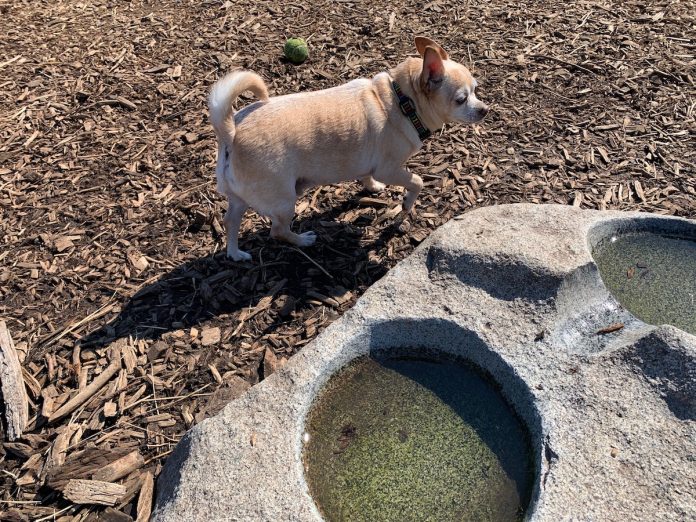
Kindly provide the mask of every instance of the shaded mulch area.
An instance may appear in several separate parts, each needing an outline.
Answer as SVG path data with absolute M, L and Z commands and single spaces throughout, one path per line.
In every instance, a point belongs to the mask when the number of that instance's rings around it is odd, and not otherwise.
M 572 204 L 584 208 L 632 210 L 696 217 L 696 38 L 694 12 L 689 2 L 658 1 L 592 2 L 484 2 L 320 1 L 304 4 L 270 1 L 151 2 L 0 1 L 0 311 L 22 356 L 32 418 L 24 439 L 0 445 L 0 518 L 11 520 L 75 520 L 147 518 L 153 480 L 184 431 L 275 370 L 345 311 L 376 280 L 451 216 L 485 205 L 515 202 Z M 257 70 L 276 94 L 324 88 L 382 71 L 413 53 L 412 35 L 430 35 L 471 68 L 481 84 L 480 97 L 494 106 L 485 123 L 473 128 L 452 127 L 433 137 L 408 165 L 426 181 L 413 218 L 397 229 L 391 219 L 401 191 L 391 188 L 378 195 L 364 194 L 355 182 L 312 189 L 299 203 L 295 229 L 317 231 L 317 245 L 302 251 L 268 239 L 269 222 L 249 212 L 242 227 L 241 247 L 253 254 L 253 263 L 237 264 L 224 258 L 223 199 L 214 191 L 215 141 L 207 120 L 206 95 L 214 79 L 236 66 Z M 121 357 L 112 379 L 76 409 L 55 419 L 56 411 Z M 77 479 L 97 480 L 123 486 L 101 505 L 80 502 Z M 281 56 L 284 39 L 300 35 L 310 42 L 310 59 L 300 67 L 285 63 Z

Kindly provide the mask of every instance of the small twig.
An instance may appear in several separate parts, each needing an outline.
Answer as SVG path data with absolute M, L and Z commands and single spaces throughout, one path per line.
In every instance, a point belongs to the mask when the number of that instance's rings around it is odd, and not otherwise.
M 0 471 L 6 474 L 11 477 L 16 481 L 17 481 L 19 477 L 8 471 L 3 469 L 0 469 Z
M 126 421 L 122 421 L 122 424 L 141 431 L 146 433 L 149 431 L 148 430 L 139 426 Z M 169 440 L 172 444 L 176 444 L 178 443 L 180 439 L 176 439 L 168 436 L 163 433 L 158 433 L 157 435 L 164 438 Z
M 99 391 L 116 373 L 121 367 L 121 355 L 119 353 L 104 371 L 98 376 L 88 385 L 64 405 L 52 414 L 48 420 L 49 424 L 69 414 Z
M 301 254 L 302 255 L 313 264 L 318 268 L 326 275 L 331 279 L 334 280 L 334 277 L 319 264 L 301 250 L 293 247 L 290 247 L 290 249 L 295 251 Z
M 146 466 L 150 463 L 167 455 L 168 455 L 173 452 L 173 449 L 172 449 L 160 454 L 158 454 L 147 460 L 145 462 L 144 466 Z
M 172 444 L 171 442 L 164 442 L 166 443 L 152 444 L 146 444 L 146 447 L 149 449 L 160 448 L 166 446 L 171 448 Z
M 42 346 L 46 346 L 54 343 L 73 331 L 79 328 L 90 321 L 97 319 L 105 315 L 111 311 L 116 304 L 111 302 L 116 294 L 115 292 L 105 305 L 91 314 L 77 322 L 67 327 L 58 334 L 52 334 L 41 343 Z
M 545 59 L 553 61 L 582 71 L 592 75 L 596 75 L 599 74 L 592 70 L 577 64 L 560 59 L 552 56 L 536 54 L 533 54 L 532 57 L 535 58 Z
M 614 323 L 606 327 L 600 329 L 596 331 L 596 335 L 604 335 L 618 331 L 624 328 L 624 324 L 622 323 Z
M 56 517 L 69 510 L 75 508 L 75 505 L 71 505 L 59 511 L 57 511 L 52 514 L 42 518 L 38 519 L 37 519 L 33 522 L 43 522 L 51 520 L 56 520 Z
M 540 85 L 546 89 L 552 94 L 556 96 L 569 102 L 573 102 L 577 101 L 563 95 L 555 91 L 554 89 L 547 85 L 543 83 L 539 83 L 539 85 Z
M 100 100 L 94 103 L 96 105 L 100 105 L 119 106 L 133 110 L 137 110 L 137 105 L 131 101 L 121 96 L 118 96 L 114 99 Z
M 22 58 L 22 55 L 18 55 L 4 62 L 0 63 L 0 69 Z
M 203 393 L 199 394 L 193 394 L 184 398 L 180 398 L 173 402 L 168 405 L 169 408 L 183 401 L 187 398 L 196 397 L 208 397 L 213 395 L 213 393 Z M 150 408 L 143 413 L 134 416 L 134 418 L 141 416 L 150 415 L 154 411 Z M 160 398 L 159 401 L 164 400 Z M 149 399 L 151 401 L 153 400 Z
M 124 411 L 128 410 L 137 405 L 146 402 L 153 402 L 175 400 L 174 404 L 181 401 L 193 396 L 200 396 L 199 392 L 210 386 L 211 382 L 205 385 L 194 391 L 189 394 L 181 396 L 165 397 L 159 399 L 155 397 L 151 398 L 145 398 L 139 399 L 131 404 L 125 405 Z M 211 394 L 201 394 L 206 396 Z
M 157 399 L 155 381 L 154 370 L 154 366 L 155 365 L 151 364 L 151 380 L 153 395 L 153 399 L 157 413 L 158 414 L 160 413 Z

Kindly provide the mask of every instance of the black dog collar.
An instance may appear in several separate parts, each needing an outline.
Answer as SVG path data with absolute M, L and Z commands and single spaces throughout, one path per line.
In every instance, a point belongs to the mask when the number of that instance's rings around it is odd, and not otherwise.
M 418 133 L 420 140 L 422 141 L 431 136 L 431 132 L 422 122 L 417 113 L 415 105 L 412 100 L 412 99 L 405 95 L 399 86 L 395 81 L 392 81 L 393 88 L 398 98 L 399 106 L 402 112 L 411 122 Z

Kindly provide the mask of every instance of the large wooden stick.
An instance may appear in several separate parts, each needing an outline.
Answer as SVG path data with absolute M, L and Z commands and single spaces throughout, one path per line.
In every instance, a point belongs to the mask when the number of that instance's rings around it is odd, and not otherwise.
M 126 489 L 123 485 L 106 482 L 91 480 L 71 479 L 63 490 L 63 495 L 74 503 L 81 504 L 98 504 L 112 506 L 116 504 L 120 498 L 125 495 Z
M 137 507 L 137 517 L 136 522 L 148 522 L 150 518 L 152 506 L 152 500 L 154 489 L 154 481 L 152 472 L 146 471 L 140 492 Z
M 113 482 L 126 476 L 144 465 L 144 459 L 137 449 L 134 451 L 100 469 L 93 474 L 92 479 L 94 480 L 108 482 Z
M 7 425 L 8 439 L 12 441 L 20 438 L 28 421 L 29 415 L 28 399 L 22 374 L 22 370 L 14 344 L 6 325 L 5 321 L 0 321 L 0 394 L 4 402 Z
M 119 351 L 107 368 L 88 385 L 77 394 L 48 418 L 49 423 L 56 421 L 71 413 L 100 390 L 118 371 L 121 366 L 121 356 Z

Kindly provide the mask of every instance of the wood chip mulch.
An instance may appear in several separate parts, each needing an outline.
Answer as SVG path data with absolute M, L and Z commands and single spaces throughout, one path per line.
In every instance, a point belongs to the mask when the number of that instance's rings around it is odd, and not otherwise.
M 488 2 L 318 0 L 304 4 L 271 0 L 123 2 L 113 0 L 36 2 L 0 0 L 0 313 L 18 354 L 29 403 L 28 423 L 21 438 L 10 441 L 5 430 L 0 441 L 0 518 L 4 520 L 147 520 L 161 465 L 186 430 L 274 371 L 352 305 L 369 286 L 449 218 L 480 206 L 512 202 L 558 203 L 596 209 L 640 210 L 696 218 L 696 14 L 691 3 L 665 0 Z M 429 34 L 471 68 L 481 83 L 480 97 L 494 106 L 485 123 L 473 128 L 451 127 L 429 140 L 409 166 L 426 180 L 416 216 L 397 228 L 392 219 L 401 192 L 393 187 L 376 196 L 363 193 L 355 182 L 313 189 L 299 203 L 295 229 L 317 231 L 317 245 L 302 251 L 268 239 L 269 222 L 249 212 L 242 228 L 241 247 L 253 253 L 254 263 L 236 264 L 224 258 L 223 199 L 214 191 L 215 144 L 206 109 L 206 95 L 214 79 L 237 66 L 259 71 L 275 94 L 323 88 L 382 71 L 413 53 L 412 35 Z M 297 35 L 308 39 L 311 59 L 298 67 L 280 57 L 285 38 Z

